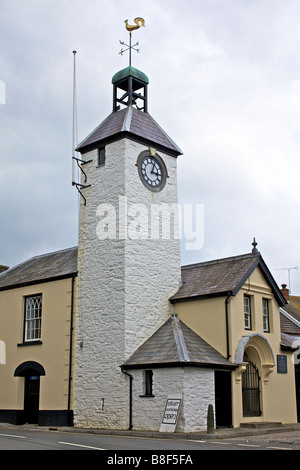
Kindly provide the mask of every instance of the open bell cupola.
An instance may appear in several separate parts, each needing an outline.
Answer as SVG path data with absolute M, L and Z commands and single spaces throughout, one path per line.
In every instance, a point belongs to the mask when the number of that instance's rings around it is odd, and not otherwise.
M 142 72 L 131 66 L 130 66 L 115 73 L 112 79 L 113 89 L 113 112 L 77 146 L 76 150 L 83 154 L 93 149 L 102 147 L 107 144 L 125 137 L 138 142 L 175 157 L 183 153 L 175 143 L 150 115 L 148 111 L 148 96 L 147 89 L 149 81 L 147 76 Z
M 112 79 L 113 89 L 113 112 L 117 112 L 122 106 L 131 106 L 139 110 L 139 111 L 148 112 L 148 106 L 147 87 L 149 83 L 148 77 L 141 71 L 131 66 L 129 66 L 114 75 Z

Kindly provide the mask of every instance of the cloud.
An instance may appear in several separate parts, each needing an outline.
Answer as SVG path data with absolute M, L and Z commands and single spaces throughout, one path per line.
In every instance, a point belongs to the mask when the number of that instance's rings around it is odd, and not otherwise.
M 91 0 L 87 3 L 82 0 L 25 0 L 3 0 L 1 8 L 1 24 L 0 79 L 6 88 L 6 103 L 0 105 L 1 166 L 0 170 L 1 264 L 13 265 L 32 255 L 77 244 L 78 216 L 78 196 L 71 184 L 72 98 L 73 49 L 77 50 L 78 140 L 83 140 L 112 110 L 112 90 L 111 79 L 115 72 L 127 66 L 128 57 L 119 55 L 120 41 L 128 38 L 123 22 L 127 17 L 130 23 L 137 16 L 145 17 L 146 27 L 134 33 L 134 40 L 139 41 L 140 54 L 133 55 L 133 64 L 149 76 L 149 112 L 184 151 L 178 162 L 179 201 L 205 204 L 205 239 L 203 249 L 197 252 L 182 252 L 183 263 L 244 253 L 251 250 L 252 237 L 256 236 L 261 252 L 271 269 L 300 264 L 299 229 L 299 207 L 300 73 L 298 56 L 300 4 L 292 0 L 252 1 L 193 0 L 183 3 L 177 0 L 155 1 L 113 0 L 109 2 Z M 291 275 L 293 291 L 300 295 L 300 272 L 295 270 Z M 287 282 L 287 272 L 272 271 L 278 281 Z

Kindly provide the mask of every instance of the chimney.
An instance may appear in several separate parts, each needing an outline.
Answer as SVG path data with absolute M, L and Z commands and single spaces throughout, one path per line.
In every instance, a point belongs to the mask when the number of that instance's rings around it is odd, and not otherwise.
M 287 302 L 289 301 L 289 289 L 288 289 L 286 284 L 282 284 L 281 287 L 281 292 Z

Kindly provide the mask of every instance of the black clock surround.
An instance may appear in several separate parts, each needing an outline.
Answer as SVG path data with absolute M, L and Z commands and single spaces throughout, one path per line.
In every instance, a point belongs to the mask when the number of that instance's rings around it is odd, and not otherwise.
M 157 192 L 161 191 L 164 187 L 166 183 L 167 174 L 167 170 L 164 162 L 162 158 L 155 152 L 147 151 L 143 151 L 139 156 L 136 164 L 138 168 L 139 177 L 146 188 L 153 192 Z

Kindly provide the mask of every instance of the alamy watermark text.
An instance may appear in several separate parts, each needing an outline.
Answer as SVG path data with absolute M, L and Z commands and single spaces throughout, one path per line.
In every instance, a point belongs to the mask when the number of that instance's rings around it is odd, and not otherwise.
M 144 239 L 159 240 L 184 239 L 186 250 L 198 250 L 203 248 L 204 240 L 204 204 L 151 204 L 150 207 L 139 203 L 129 204 L 126 196 L 119 196 L 117 207 L 112 204 L 106 203 L 101 204 L 97 207 L 96 216 L 99 220 L 96 229 L 97 236 L 100 240 L 111 239 L 123 239 L 140 240 Z

